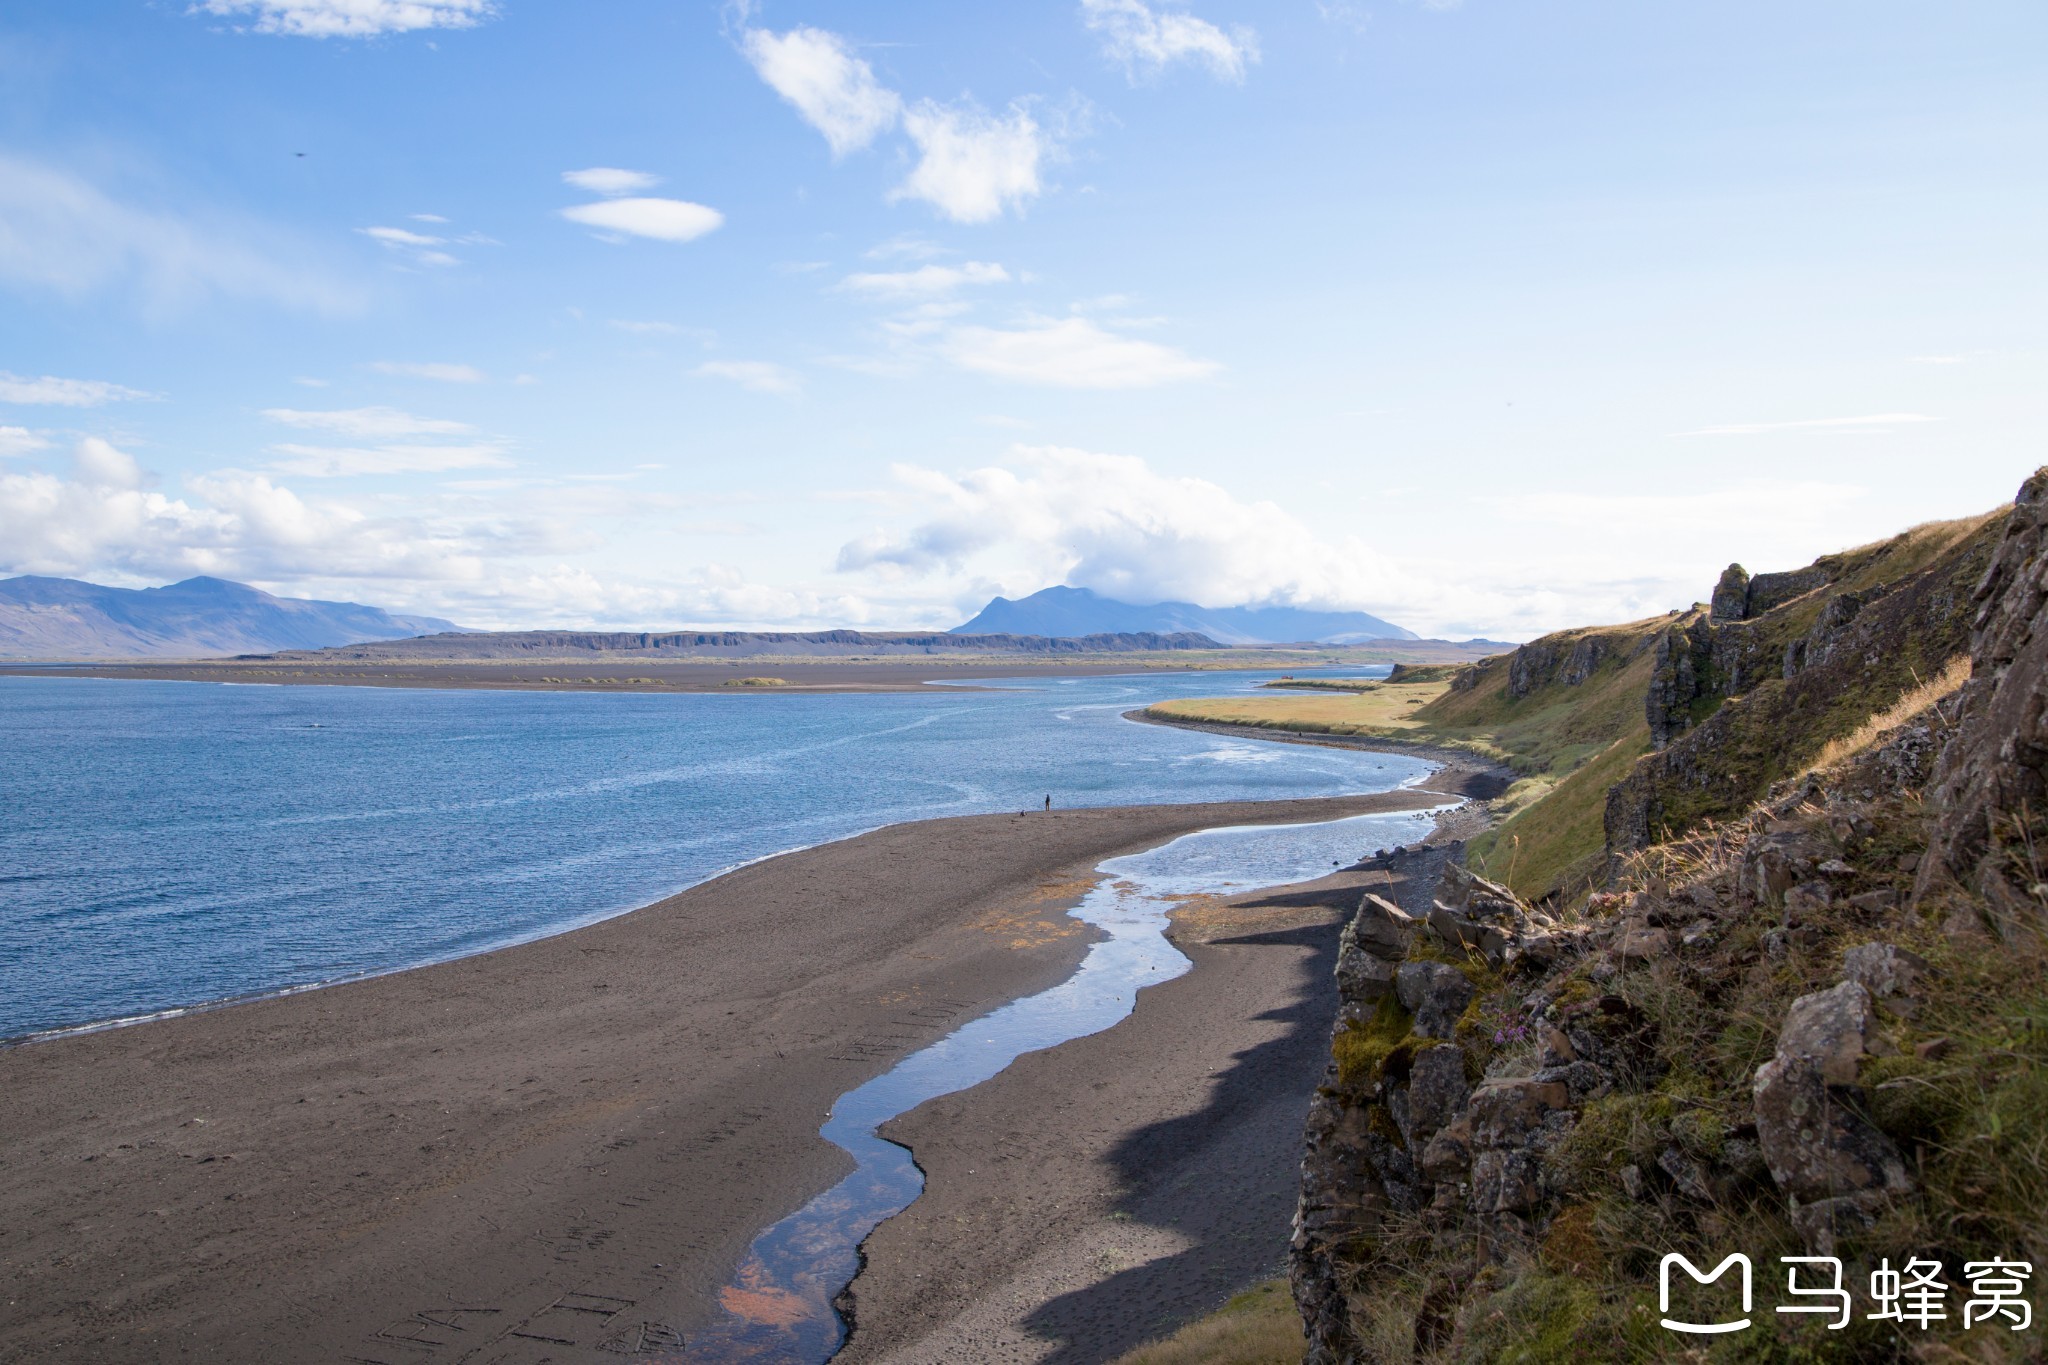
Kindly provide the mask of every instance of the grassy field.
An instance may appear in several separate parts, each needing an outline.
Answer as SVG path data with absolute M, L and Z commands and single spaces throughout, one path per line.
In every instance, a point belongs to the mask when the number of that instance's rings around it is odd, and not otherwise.
M 1402 735 L 1420 728 L 1417 713 L 1448 690 L 1448 683 L 1397 684 L 1352 682 L 1342 692 L 1324 691 L 1267 696 L 1176 700 L 1148 707 L 1148 714 L 1162 718 L 1253 725 L 1333 734 Z

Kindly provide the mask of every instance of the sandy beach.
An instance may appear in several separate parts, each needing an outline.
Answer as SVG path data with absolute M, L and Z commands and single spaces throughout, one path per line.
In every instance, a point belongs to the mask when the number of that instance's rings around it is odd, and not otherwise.
M 532 944 L 397 975 L 0 1052 L 0 1269 L 8 1311 L 0 1322 L 0 1360 L 524 1362 L 612 1359 L 599 1342 L 700 1327 L 753 1234 L 844 1174 L 848 1160 L 814 1132 L 834 1097 L 969 1018 L 1063 977 L 1086 947 L 1079 925 L 1066 918 L 1100 860 L 1217 824 L 1317 820 L 1440 802 L 1432 790 L 1327 800 L 1124 808 L 961 818 L 898 826 L 747 867 L 637 912 Z M 1235 925 L 1202 954 L 1185 994 L 1222 1059 L 1280 1026 L 1266 1017 L 1326 945 L 1329 912 L 1294 906 L 1264 928 L 1299 938 L 1260 958 Z M 1116 1088 L 1188 1049 L 1190 1035 L 1141 1041 L 1106 1059 L 1042 1054 Z M 884 1347 L 892 1256 L 877 1255 L 862 1320 Z M 997 1136 L 962 1119 L 957 1150 L 993 1149 Z M 1102 1204 L 1077 1167 L 1067 1181 L 1076 1209 Z M 926 1200 L 971 1197 L 941 1173 Z M 1159 1104 L 1185 1103 L 1196 1091 L 1162 1080 Z M 1121 1106 L 1115 1123 L 1143 1123 L 1145 1107 Z

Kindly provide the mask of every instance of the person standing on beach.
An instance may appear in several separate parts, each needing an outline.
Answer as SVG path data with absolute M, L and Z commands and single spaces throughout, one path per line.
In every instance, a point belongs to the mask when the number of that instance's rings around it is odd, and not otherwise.
M 1051 806 L 1051 799 L 1049 793 L 1045 799 L 1045 810 L 1049 813 Z

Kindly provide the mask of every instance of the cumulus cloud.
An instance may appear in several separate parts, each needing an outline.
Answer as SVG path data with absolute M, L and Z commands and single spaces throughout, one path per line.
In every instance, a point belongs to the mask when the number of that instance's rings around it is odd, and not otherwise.
M 653 197 L 632 197 L 614 199 L 561 209 L 560 215 L 569 220 L 607 232 L 673 242 L 687 242 L 715 230 L 724 222 L 723 215 L 714 209 L 687 201 Z
M 868 146 L 876 137 L 895 125 L 903 106 L 899 96 L 878 83 L 869 64 L 855 55 L 850 44 L 840 36 L 811 27 L 801 27 L 782 34 L 751 28 L 742 34 L 742 49 L 760 77 L 826 138 L 835 158 Z
M 44 376 L 31 378 L 0 371 L 0 402 L 28 405 L 49 405 L 79 407 L 99 406 L 110 402 L 150 399 L 155 395 L 109 382 Z
M 1104 54 L 1121 64 L 1134 82 L 1142 75 L 1156 75 L 1172 64 L 1183 61 L 1205 67 L 1219 80 L 1242 83 L 1247 65 L 1259 59 L 1256 34 L 1244 25 L 1228 30 L 1184 12 L 1164 7 L 1155 10 L 1141 0 L 1083 0 L 1081 11 L 1085 26 L 1100 36 Z
M 69 476 L 45 471 L 0 475 L 0 571 L 98 577 L 111 573 L 165 580 L 206 573 L 244 580 L 396 579 L 443 584 L 478 579 L 494 544 L 525 550 L 532 544 L 515 525 L 481 525 L 452 517 L 392 516 L 338 499 L 304 497 L 262 475 L 228 474 L 187 478 L 184 497 L 158 491 L 129 455 L 104 441 L 89 437 L 74 448 Z
M 593 193 L 613 197 L 653 188 L 661 178 L 650 173 L 618 168 L 594 167 L 581 170 L 564 171 L 561 179 L 572 186 Z
M 465 364 L 438 362 L 403 362 L 377 361 L 370 364 L 369 368 L 382 374 L 432 380 L 438 382 L 472 384 L 485 382 L 489 376 L 477 367 Z
M 1116 334 L 1081 316 L 1061 319 L 1037 319 L 1012 328 L 961 326 L 950 329 L 942 347 L 948 358 L 963 368 L 1018 382 L 1070 388 L 1103 389 L 1141 388 L 1205 377 L 1220 367 L 1214 362 L 1193 357 L 1171 346 Z
M 259 33 L 320 38 L 335 37 L 372 37 L 384 34 L 436 28 L 456 29 L 472 27 L 496 14 L 495 0 L 199 0 L 189 11 L 233 19 L 250 18 L 249 27 Z
M 359 292 L 332 277 L 305 249 L 257 226 L 213 216 L 197 216 L 125 204 L 75 174 L 23 158 L 0 155 L 0 283 L 49 291 L 72 298 L 124 287 L 134 291 L 147 313 L 164 316 L 213 298 L 252 300 L 326 314 L 352 313 L 361 307 Z
M 963 223 L 987 222 L 1037 196 L 1041 191 L 1040 168 L 1052 147 L 1051 139 L 1022 104 L 1013 104 L 1005 116 L 991 115 L 969 102 L 948 106 L 924 99 L 904 114 L 904 128 L 921 153 L 910 175 L 890 193 L 891 200 L 914 199 L 929 203 L 946 218 Z
M 725 379 L 751 391 L 774 394 L 793 394 L 800 390 L 800 382 L 796 374 L 782 366 L 770 362 L 752 361 L 710 361 L 698 366 L 693 372 L 700 376 Z
M 264 416 L 284 425 L 356 438 L 377 439 L 427 435 L 457 435 L 471 433 L 474 429 L 465 423 L 442 419 L 423 418 L 390 407 L 373 406 L 346 410 L 303 410 L 276 408 L 264 410 Z
M 887 299 L 922 298 L 950 293 L 966 285 L 1005 283 L 1013 278 L 1001 264 L 970 261 L 958 267 L 929 265 L 906 271 L 854 273 L 839 281 L 841 289 L 871 297 Z
M 1014 447 L 1007 463 L 956 474 L 898 465 L 894 476 L 923 516 L 907 528 L 879 531 L 843 545 L 836 562 L 842 571 L 881 569 L 907 575 L 963 570 L 983 557 L 1034 587 L 1061 581 L 1125 601 L 1190 600 L 1207 605 L 1280 604 L 1335 608 L 1371 607 L 1398 600 L 1403 577 L 1378 553 L 1355 537 L 1336 544 L 1323 540 L 1273 502 L 1243 500 L 1208 480 L 1162 475 L 1140 459 L 1066 448 Z

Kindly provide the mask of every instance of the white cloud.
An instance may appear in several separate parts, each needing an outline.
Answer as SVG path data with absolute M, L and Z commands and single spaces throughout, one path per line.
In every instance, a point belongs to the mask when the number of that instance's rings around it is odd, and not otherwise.
M 1218 370 L 1217 363 L 1192 357 L 1175 348 L 1110 332 L 1085 318 L 1041 319 L 1010 329 L 969 326 L 952 328 L 942 348 L 952 361 L 963 368 L 1021 382 L 1071 388 L 1102 389 L 1140 388 L 1199 378 Z
M 924 99 L 904 115 L 905 129 L 920 151 L 920 159 L 904 182 L 891 192 L 891 201 L 909 198 L 928 202 L 947 218 L 962 223 L 986 222 L 999 217 L 1007 207 L 1019 205 L 1041 193 L 1040 166 L 1053 144 L 1025 107 L 1014 103 L 1006 116 L 993 116 L 968 103 L 946 107 Z
M 615 197 L 651 188 L 660 182 L 660 177 L 640 171 L 605 167 L 596 167 L 581 170 L 565 171 L 561 177 L 564 182 L 589 192 L 611 197 Z
M 210 215 L 199 217 L 123 204 L 74 174 L 22 158 L 0 155 L 0 283 L 46 290 L 74 298 L 121 286 L 135 290 L 146 312 L 163 316 L 216 297 L 254 300 L 328 314 L 354 313 L 362 304 L 357 290 L 337 281 L 301 247 L 259 227 Z
M 408 229 L 385 226 L 373 226 L 357 230 L 402 258 L 417 264 L 434 267 L 446 267 L 460 264 L 459 258 L 442 248 L 447 245 L 447 239 L 436 235 L 418 233 Z
M 749 361 L 711 361 L 697 366 L 693 373 L 702 376 L 726 379 L 754 392 L 791 395 L 800 389 L 800 381 L 792 371 L 771 362 Z
M 377 361 L 370 364 L 369 368 L 383 374 L 432 380 L 438 382 L 472 384 L 485 382 L 488 376 L 477 367 L 458 363 L 426 362 L 411 363 L 403 362 Z
M 71 379 L 48 376 L 31 378 L 0 371 L 0 402 L 8 403 L 81 407 L 99 406 L 110 402 L 149 399 L 156 395 L 104 381 Z
M 863 148 L 895 124 L 902 110 L 900 96 L 878 83 L 868 62 L 856 56 L 847 40 L 823 30 L 803 26 L 780 35 L 760 29 L 747 29 L 742 36 L 743 51 L 762 79 L 797 110 L 826 139 L 835 157 Z
M 359 578 L 457 579 L 478 577 L 481 562 L 456 535 L 413 519 L 377 517 L 344 502 L 305 499 L 259 475 L 189 479 L 190 500 L 143 488 L 144 476 L 127 455 L 103 442 L 85 441 L 75 451 L 71 478 L 44 472 L 0 476 L 0 571 L 82 576 L 122 573 L 162 580 L 209 573 L 239 579 L 292 578 L 323 573 Z
M 371 37 L 389 33 L 438 28 L 469 28 L 496 15 L 495 0 L 200 0 L 189 10 L 227 18 L 252 17 L 255 32 L 278 35 L 312 37 Z
M 1190 600 L 1208 605 L 1273 604 L 1357 609 L 1399 600 L 1405 577 L 1360 539 L 1328 543 L 1272 502 L 1241 500 L 1213 482 L 1162 475 L 1137 458 L 1052 447 L 1015 447 L 1006 463 L 954 475 L 902 465 L 893 471 L 922 519 L 902 530 L 878 532 L 844 545 L 837 560 L 841 571 L 878 570 L 911 576 L 965 570 L 980 560 L 1029 591 L 1059 581 L 1127 601 Z
M 1157 74 L 1176 62 L 1184 61 L 1205 67 L 1219 80 L 1242 83 L 1247 65 L 1259 59 L 1256 35 L 1251 29 L 1239 25 L 1228 32 L 1209 22 L 1170 8 L 1153 9 L 1141 0 L 1083 0 L 1081 10 L 1085 26 L 1101 36 L 1104 54 L 1123 65 L 1133 82 L 1142 74 Z
M 375 447 L 319 447 L 284 442 L 271 449 L 284 458 L 272 461 L 269 467 L 278 472 L 316 478 L 334 478 L 411 473 L 430 473 L 464 469 L 508 467 L 510 463 L 501 447 L 488 444 L 445 445 L 394 444 Z
M 415 213 L 408 216 L 413 220 L 432 224 L 443 225 L 447 224 L 450 220 L 444 216 L 431 213 Z
M 945 294 L 966 285 L 1004 283 L 1013 277 L 998 263 L 968 262 L 959 267 L 927 265 L 908 271 L 854 273 L 840 281 L 839 288 L 873 297 L 888 298 L 914 298 Z
M 263 410 L 265 416 L 284 425 L 362 439 L 385 439 L 426 435 L 460 435 L 472 432 L 473 428 L 464 423 L 442 419 L 423 418 L 389 407 L 374 406 L 355 409 L 311 411 L 279 408 Z
M 1752 435 L 1795 430 L 1833 430 L 1849 432 L 1873 432 L 1885 430 L 1897 425 L 1925 423 L 1940 420 L 1931 416 L 1914 413 L 1883 413 L 1864 416 L 1711 426 L 1672 434 L 1680 436 L 1723 435 Z
M 672 242 L 687 242 L 715 230 L 723 223 L 723 215 L 711 208 L 691 202 L 665 198 L 636 197 L 615 199 L 559 210 L 561 216 L 575 222 L 613 232 Z
M 878 260 L 907 259 L 926 260 L 949 254 L 946 249 L 931 240 L 914 233 L 900 233 L 880 243 L 863 253 L 867 258 Z
M 49 440 L 23 427 L 0 425 L 0 458 L 24 454 L 45 448 L 49 445 Z

